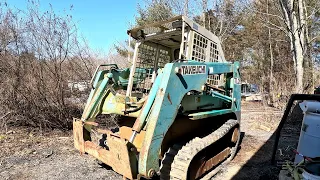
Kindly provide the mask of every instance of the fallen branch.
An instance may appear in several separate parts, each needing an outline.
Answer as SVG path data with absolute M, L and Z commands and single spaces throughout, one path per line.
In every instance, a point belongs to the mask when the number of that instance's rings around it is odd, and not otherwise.
M 1 118 L 0 116 L 0 120 L 5 118 L 7 116 L 13 112 L 11 111 L 7 113 L 3 116 Z

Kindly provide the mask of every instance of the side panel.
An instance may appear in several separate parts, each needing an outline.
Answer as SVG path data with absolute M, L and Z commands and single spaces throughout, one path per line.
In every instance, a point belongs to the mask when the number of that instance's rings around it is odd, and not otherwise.
M 217 108 L 222 106 L 223 100 L 216 98 L 215 98 L 210 95 L 191 95 L 187 96 L 184 96 L 183 101 L 182 99 L 181 105 L 183 108 L 183 112 L 195 110 L 202 109 L 202 110 L 206 109 L 210 109 Z

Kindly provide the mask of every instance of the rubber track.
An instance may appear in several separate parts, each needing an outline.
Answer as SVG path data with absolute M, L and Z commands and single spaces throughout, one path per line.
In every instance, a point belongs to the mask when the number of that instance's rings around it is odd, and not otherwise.
M 170 178 L 170 174 L 172 162 L 173 162 L 174 158 L 178 152 L 182 147 L 182 145 L 179 145 L 175 144 L 174 146 L 169 148 L 167 152 L 165 153 L 161 163 L 160 170 L 160 180 L 169 180 Z
M 227 122 L 222 125 L 222 126 L 212 133 L 202 138 L 197 137 L 193 139 L 190 141 L 179 150 L 174 157 L 173 161 L 171 165 L 170 178 L 172 180 L 187 180 L 188 174 L 188 169 L 190 164 L 193 159 L 194 156 L 202 150 L 209 146 L 217 141 L 229 132 L 232 128 L 238 124 L 238 120 L 228 120 Z M 231 153 L 231 157 L 235 152 L 235 148 L 232 148 Z M 170 156 L 175 155 L 170 153 L 169 152 Z

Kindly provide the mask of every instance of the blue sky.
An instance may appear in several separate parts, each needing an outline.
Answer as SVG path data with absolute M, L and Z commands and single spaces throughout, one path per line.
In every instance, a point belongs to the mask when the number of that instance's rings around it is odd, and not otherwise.
M 54 11 L 58 13 L 62 13 L 65 11 L 72 15 L 73 19 L 77 25 L 80 34 L 84 36 L 91 47 L 95 49 L 101 50 L 104 52 L 108 52 L 109 48 L 113 47 L 113 44 L 127 39 L 126 31 L 128 28 L 130 23 L 132 24 L 137 14 L 137 7 L 139 2 L 143 6 L 143 0 L 40 0 L 40 10 L 47 10 L 49 7 L 49 2 L 53 7 Z M 26 9 L 27 4 L 27 0 L 6 0 L 7 4 L 12 7 L 16 7 L 20 9 Z M 73 5 L 73 9 L 74 10 L 70 11 L 70 6 Z

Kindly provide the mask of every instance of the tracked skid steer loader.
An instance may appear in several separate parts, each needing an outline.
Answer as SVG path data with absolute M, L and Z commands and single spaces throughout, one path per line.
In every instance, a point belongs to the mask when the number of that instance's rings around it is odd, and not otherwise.
M 198 24 L 184 16 L 179 16 L 168 20 L 131 29 L 127 31 L 135 44 L 134 54 L 130 62 L 132 67 L 120 68 L 115 64 L 105 64 L 98 67 L 91 81 L 92 89 L 81 118 L 75 118 L 73 124 L 75 149 L 93 156 L 123 176 L 128 179 L 152 178 L 156 176 L 163 180 L 176 179 L 205 179 L 215 174 L 223 164 L 231 160 L 235 154 L 240 140 L 240 119 L 241 85 L 238 62 L 231 63 L 225 60 L 220 41 L 216 36 Z M 112 129 L 102 128 L 97 121 L 97 117 L 106 114 L 118 114 L 117 124 L 119 128 Z M 95 142 L 92 137 L 93 133 L 102 135 L 102 138 Z

